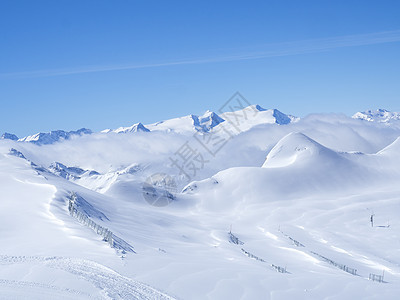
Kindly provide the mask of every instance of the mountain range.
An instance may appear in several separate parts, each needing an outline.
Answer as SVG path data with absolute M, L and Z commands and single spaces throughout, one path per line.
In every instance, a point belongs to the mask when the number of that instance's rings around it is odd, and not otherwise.
M 267 110 L 258 105 L 252 105 L 241 110 L 234 112 L 230 112 L 219 115 L 213 111 L 208 111 L 201 116 L 193 115 L 162 121 L 152 124 L 144 125 L 140 122 L 128 127 L 120 127 L 116 129 L 106 129 L 101 131 L 101 133 L 129 133 L 138 132 L 161 131 L 183 132 L 188 131 L 209 132 L 215 127 L 227 120 L 233 124 L 238 121 L 237 116 L 246 119 L 244 123 L 247 131 L 251 127 L 263 124 L 273 124 L 284 125 L 299 121 L 300 118 L 285 114 L 276 109 L 271 109 Z M 63 140 L 67 140 L 75 136 L 79 136 L 93 133 L 90 129 L 82 128 L 76 131 L 70 131 L 58 130 L 47 132 L 42 132 L 22 138 L 18 138 L 15 134 L 4 132 L 0 139 L 8 139 L 23 142 L 30 142 L 39 145 L 45 145 L 54 143 Z M 388 111 L 384 109 L 377 109 L 376 111 L 370 110 L 355 113 L 351 118 L 373 122 L 386 123 L 400 120 L 400 113 Z
M 395 114 L 384 111 L 357 113 L 354 117 L 332 114 L 313 114 L 300 119 L 274 109 L 266 110 L 256 104 L 240 110 L 218 114 L 208 111 L 202 115 L 191 115 L 146 125 L 140 124 L 95 132 L 85 129 L 74 131 L 52 131 L 20 139 L 10 134 L 4 134 L 0 140 L 0 186 L 2 198 L 0 202 L 0 265 L 0 298 L 11 299 L 262 299 L 397 299 L 400 291 L 400 270 L 398 201 L 400 173 L 400 128 L 397 124 Z

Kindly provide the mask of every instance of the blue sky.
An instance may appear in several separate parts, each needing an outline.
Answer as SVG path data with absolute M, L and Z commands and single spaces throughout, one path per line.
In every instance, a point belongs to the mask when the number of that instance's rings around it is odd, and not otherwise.
M 315 112 L 336 112 L 350 115 L 357 111 L 380 107 L 400 112 L 400 1 L 131 1 L 63 1 L 42 1 L 2 0 L 0 4 L 0 97 L 1 105 L 0 132 L 11 132 L 20 136 L 57 129 L 71 130 L 86 127 L 96 131 L 130 125 L 137 122 L 148 123 L 192 113 L 201 114 L 208 109 L 217 111 L 234 92 L 239 91 L 252 103 L 256 103 L 266 108 L 277 108 L 286 113 L 302 116 Z

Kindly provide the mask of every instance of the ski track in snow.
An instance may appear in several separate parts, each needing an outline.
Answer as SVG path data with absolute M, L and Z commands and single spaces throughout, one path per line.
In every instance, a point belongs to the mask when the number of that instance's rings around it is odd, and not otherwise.
M 70 273 L 88 281 L 104 293 L 105 295 L 104 299 L 122 299 L 126 300 L 143 299 L 173 300 L 174 298 L 149 286 L 121 275 L 113 270 L 95 262 L 81 259 L 57 257 L 23 256 L 14 256 L 0 255 L 0 265 L 31 263 L 45 264 L 49 268 L 59 269 Z M 92 299 L 101 299 L 79 291 L 40 283 L 0 279 L 0 287 L 9 287 L 16 286 L 26 288 L 33 288 L 41 290 L 51 290 L 54 292 L 65 293 L 77 296 L 83 296 Z
M 92 295 L 79 291 L 67 288 L 62 288 L 57 286 L 40 283 L 25 281 L 10 280 L 0 279 L 0 287 L 3 294 L 8 294 L 7 297 L 0 295 L 0 299 L 10 299 L 10 294 L 12 293 L 16 296 L 15 299 L 29 299 L 20 295 L 16 295 L 18 289 L 24 289 L 24 294 L 28 294 L 30 290 L 30 294 L 36 297 L 40 296 L 41 300 L 48 296 L 48 299 L 55 298 L 57 295 L 57 299 L 103 299 L 98 297 L 93 297 Z M 8 287 L 10 290 L 9 292 L 5 292 Z M 32 296 L 28 297 L 32 300 Z

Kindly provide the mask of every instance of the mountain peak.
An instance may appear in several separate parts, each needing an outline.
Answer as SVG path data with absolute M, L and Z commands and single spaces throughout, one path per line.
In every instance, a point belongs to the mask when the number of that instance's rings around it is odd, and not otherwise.
M 241 120 L 240 129 L 243 130 L 247 130 L 257 125 L 264 124 L 271 124 L 286 125 L 295 122 L 299 121 L 299 118 L 289 115 L 284 114 L 277 109 L 265 109 L 259 105 L 251 105 L 239 110 L 232 112 L 226 112 L 220 115 L 226 120 L 230 120 L 234 123 L 237 123 L 239 119 Z
M 204 116 L 199 116 L 191 115 L 192 119 L 193 119 L 193 123 L 196 129 L 196 130 L 206 132 L 210 131 L 212 128 L 225 121 L 224 119 L 220 117 L 217 113 L 207 110 L 205 114 L 202 115 Z
M 17 141 L 18 139 L 18 137 L 14 134 L 9 133 L 5 132 L 0 138 L 1 139 L 7 139 Z
M 179 133 L 196 131 L 204 133 L 210 132 L 215 127 L 227 120 L 234 122 L 238 117 L 242 119 L 241 130 L 247 130 L 259 124 L 274 124 L 285 125 L 299 120 L 299 118 L 285 114 L 276 109 L 265 109 L 258 104 L 254 104 L 237 111 L 219 114 L 208 109 L 203 115 L 198 115 L 192 114 L 159 122 L 153 124 L 149 124 L 145 126 L 141 123 L 134 124 L 133 126 L 127 127 L 121 127 L 115 130 L 107 129 L 100 132 L 104 133 L 108 133 L 112 132 L 117 133 L 122 133 L 142 131 L 144 132 L 153 131 L 158 131 L 175 132 Z
M 277 124 L 284 125 L 291 123 L 293 119 L 289 116 L 283 113 L 276 109 L 273 109 L 273 115 L 275 119 Z
M 259 105 L 258 104 L 255 104 L 248 106 L 243 109 L 247 110 L 252 109 L 252 110 L 257 111 L 265 111 L 268 109 L 265 109 Z
M 121 127 L 117 129 L 113 130 L 103 131 L 103 132 L 107 133 L 109 132 L 120 133 L 124 133 L 141 132 L 150 132 L 150 130 L 143 125 L 143 124 L 139 122 L 129 127 Z
M 90 129 L 82 128 L 76 131 L 71 131 L 67 132 L 63 130 L 58 130 L 52 131 L 45 133 L 38 133 L 34 135 L 28 136 L 18 140 L 18 141 L 25 142 L 30 142 L 39 145 L 53 144 L 54 143 L 61 140 L 67 140 L 71 138 L 73 136 L 79 136 L 87 134 L 91 134 L 92 132 Z
M 387 123 L 400 120 L 400 113 L 398 112 L 392 112 L 385 109 L 379 109 L 375 110 L 369 110 L 362 112 L 358 112 L 353 115 L 352 118 L 357 119 L 366 120 L 364 121 L 383 123 Z

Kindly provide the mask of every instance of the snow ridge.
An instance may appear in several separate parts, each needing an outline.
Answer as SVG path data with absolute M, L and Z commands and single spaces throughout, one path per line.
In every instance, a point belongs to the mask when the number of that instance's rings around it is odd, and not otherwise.
M 123 133 L 142 132 L 150 132 L 150 130 L 143 125 L 143 124 L 139 122 L 129 127 L 119 127 L 118 129 L 112 130 L 105 130 L 101 131 L 104 133 L 108 133 L 112 132 L 117 133 Z
M 213 128 L 221 123 L 225 121 L 224 119 L 214 112 L 210 111 L 208 111 L 202 116 L 190 115 L 193 120 L 193 124 L 196 130 L 203 132 L 208 132 Z
M 79 129 L 80 130 L 67 132 L 63 130 L 61 130 L 51 131 L 47 133 L 39 133 L 19 139 L 18 141 L 23 142 L 30 142 L 39 145 L 43 145 L 52 144 L 59 141 L 63 140 L 67 140 L 74 136 L 79 136 L 87 134 L 92 134 L 92 131 L 89 129 L 83 128 Z
M 14 134 L 9 133 L 5 132 L 0 138 L 1 139 L 5 139 L 14 140 L 14 141 L 18 140 L 18 137 Z
M 95 171 L 85 170 L 78 167 L 68 167 L 63 164 L 59 162 L 54 162 L 49 166 L 48 170 L 54 174 L 63 178 L 68 179 L 80 179 L 82 175 L 86 174 L 90 176 L 95 175 L 99 175 L 99 173 Z

